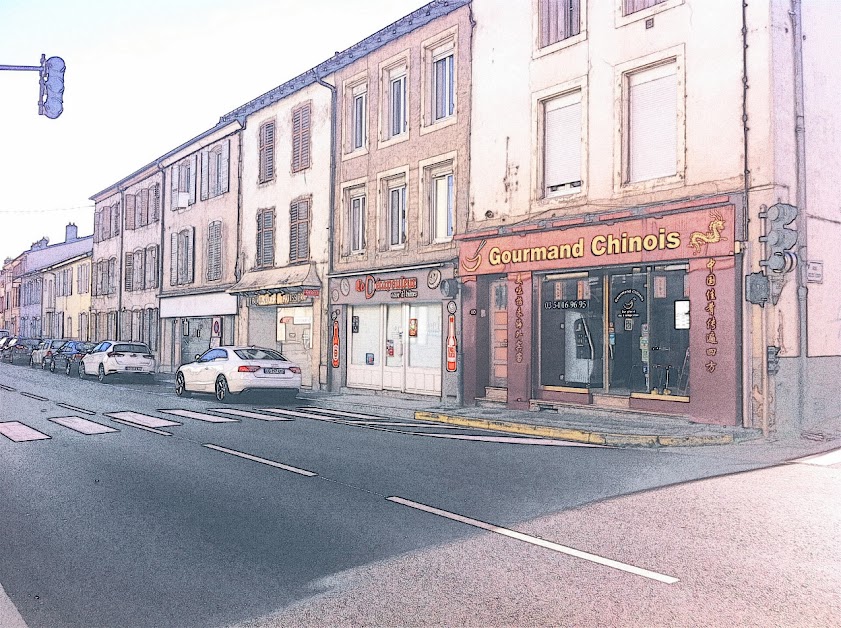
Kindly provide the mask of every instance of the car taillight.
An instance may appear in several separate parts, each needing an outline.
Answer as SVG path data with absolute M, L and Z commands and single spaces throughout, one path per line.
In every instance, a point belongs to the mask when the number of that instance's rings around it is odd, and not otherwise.
M 288 370 L 293 373 L 297 374 L 301 374 L 301 370 L 300 368 L 296 366 L 293 366 L 288 369 Z
M 124 353 L 116 352 L 112 351 L 112 352 L 107 353 L 107 357 L 124 357 Z
M 154 359 L 154 356 L 151 354 L 144 354 L 142 357 L 149 359 Z
M 259 370 L 260 367 L 256 366 L 253 366 L 243 365 L 238 367 L 238 372 L 242 372 L 253 373 Z
M 52 356 L 52 352 L 50 351 L 48 351 L 45 356 L 46 357 L 50 357 Z

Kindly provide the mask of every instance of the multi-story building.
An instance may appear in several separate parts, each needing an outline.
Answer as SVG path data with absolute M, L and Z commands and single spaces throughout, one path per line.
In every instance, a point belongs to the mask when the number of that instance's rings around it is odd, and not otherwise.
M 49 266 L 43 270 L 43 291 L 42 295 L 43 313 L 43 335 L 47 337 L 73 339 L 86 341 L 90 339 L 91 328 L 89 315 L 91 302 L 91 265 L 92 249 L 76 256 Z
M 236 283 L 238 268 L 239 207 L 240 185 L 239 181 L 240 123 L 235 120 L 230 123 L 222 123 L 168 153 L 159 160 L 165 171 L 168 192 L 163 227 L 162 252 L 162 279 L 160 287 L 161 339 L 160 363 L 163 370 L 171 371 L 211 347 L 234 343 L 237 299 L 226 291 Z
M 459 308 L 453 293 L 457 247 L 453 238 L 467 227 L 471 86 L 472 18 L 468 1 L 432 2 L 346 51 L 355 57 L 335 74 L 337 131 L 334 146 L 337 173 L 333 209 L 330 332 L 332 387 L 428 395 L 454 404 L 459 398 L 459 372 L 456 357 L 456 318 Z
M 121 307 L 122 293 L 120 287 L 123 248 L 122 237 L 122 194 L 117 186 L 112 186 L 91 197 L 95 204 L 92 261 L 92 293 L 90 319 L 93 340 L 118 339 L 119 321 L 118 317 Z
M 527 7 L 501 0 L 477 0 L 473 5 L 475 19 L 469 232 L 459 242 L 464 304 L 465 399 L 499 399 L 512 408 L 570 403 L 656 411 L 712 423 L 770 427 L 768 402 L 784 390 L 768 381 L 767 346 L 780 347 L 782 357 L 799 354 L 798 321 L 808 308 L 811 355 L 841 355 L 839 325 L 829 295 L 840 288 L 837 277 L 808 285 L 809 305 L 797 314 L 797 273 L 773 273 L 772 289 L 783 286 L 779 304 L 762 309 L 745 302 L 744 277 L 769 255 L 758 238 L 766 228 L 763 210 L 781 201 L 799 207 L 800 244 L 806 244 L 805 187 L 795 176 L 810 164 L 809 195 L 821 198 L 808 212 L 808 221 L 820 221 L 822 234 L 809 230 L 809 245 L 822 249 L 817 258 L 800 249 L 801 295 L 806 287 L 805 267 L 815 259 L 829 259 L 839 222 L 829 205 L 832 177 L 819 176 L 834 157 L 832 128 L 839 118 L 821 81 L 839 78 L 828 66 L 830 42 L 792 37 L 801 20 L 799 2 L 741 3 L 687 0 L 532 0 Z M 815 124 L 814 159 L 802 160 L 797 149 L 804 118 L 797 112 L 799 67 L 794 51 L 806 49 L 806 125 Z M 802 14 L 805 22 L 838 21 L 837 12 L 817 2 Z M 826 361 L 826 372 L 838 372 L 837 357 Z M 812 376 L 822 369 L 813 359 Z

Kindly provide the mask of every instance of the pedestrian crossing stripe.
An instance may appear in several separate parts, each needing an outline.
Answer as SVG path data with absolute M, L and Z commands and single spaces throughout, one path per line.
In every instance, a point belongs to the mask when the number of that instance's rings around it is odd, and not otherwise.
M 209 411 L 223 413 L 241 417 L 250 418 L 267 421 L 291 421 L 295 419 L 282 417 L 275 415 L 268 415 L 255 412 L 228 408 L 208 408 Z
M 47 439 L 52 437 L 29 427 L 21 422 L 13 421 L 8 422 L 0 422 L 0 434 L 15 442 L 22 442 Z
M 122 411 L 124 412 L 104 413 L 107 417 L 150 428 L 156 428 L 182 425 L 181 423 L 163 419 L 149 415 L 130 411 Z
M 158 412 L 186 418 L 191 418 L 197 420 L 214 423 L 240 422 L 238 419 L 217 416 L 188 410 L 176 409 L 159 409 Z
M 58 418 L 50 418 L 49 421 L 63 426 L 80 433 L 87 435 L 92 435 L 116 432 L 120 430 L 102 424 L 79 417 L 60 417 Z

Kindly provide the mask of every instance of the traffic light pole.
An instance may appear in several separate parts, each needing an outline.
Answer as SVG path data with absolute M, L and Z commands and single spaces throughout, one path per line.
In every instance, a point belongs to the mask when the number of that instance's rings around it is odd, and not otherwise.
M 40 60 L 42 64 L 38 66 L 18 65 L 0 65 L 0 71 L 39 71 L 39 88 L 38 115 L 45 115 L 49 118 L 54 119 L 61 115 L 63 108 L 64 79 L 65 63 L 60 57 L 53 57 L 47 58 L 43 53 Z

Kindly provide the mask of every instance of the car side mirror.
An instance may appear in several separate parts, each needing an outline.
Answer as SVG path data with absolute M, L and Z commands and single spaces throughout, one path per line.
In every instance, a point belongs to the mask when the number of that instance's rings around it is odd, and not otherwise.
M 196 354 L 194 360 L 196 362 L 198 362 L 201 356 L 200 354 Z

